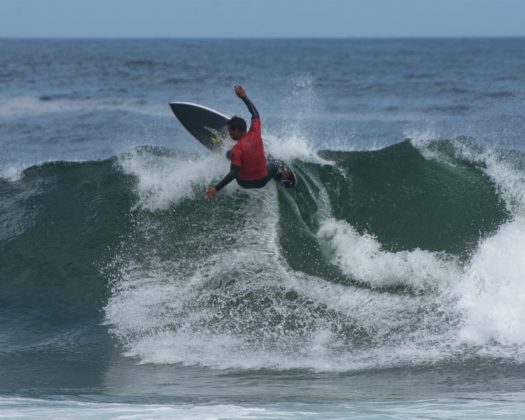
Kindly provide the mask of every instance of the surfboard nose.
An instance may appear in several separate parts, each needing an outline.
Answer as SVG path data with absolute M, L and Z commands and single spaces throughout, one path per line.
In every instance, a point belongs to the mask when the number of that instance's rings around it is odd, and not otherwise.
M 175 115 L 188 132 L 202 144 L 210 150 L 215 150 L 219 148 L 223 142 L 228 136 L 226 126 L 229 117 L 214 110 L 197 104 L 186 102 L 171 102 L 169 105 Z

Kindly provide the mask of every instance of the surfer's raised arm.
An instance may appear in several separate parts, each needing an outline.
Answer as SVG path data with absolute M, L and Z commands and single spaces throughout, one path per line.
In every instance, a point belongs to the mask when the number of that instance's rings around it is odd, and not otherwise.
M 245 91 L 243 87 L 240 85 L 234 85 L 234 90 L 236 94 L 246 105 L 250 113 L 251 113 L 252 119 L 260 119 L 259 113 L 253 104 L 247 96 Z

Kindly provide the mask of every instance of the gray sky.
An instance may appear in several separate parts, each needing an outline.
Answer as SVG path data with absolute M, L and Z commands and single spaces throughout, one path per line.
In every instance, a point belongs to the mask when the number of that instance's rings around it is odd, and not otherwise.
M 0 37 L 190 37 L 194 38 L 253 37 L 429 37 L 525 36 L 525 0 L 0 0 Z

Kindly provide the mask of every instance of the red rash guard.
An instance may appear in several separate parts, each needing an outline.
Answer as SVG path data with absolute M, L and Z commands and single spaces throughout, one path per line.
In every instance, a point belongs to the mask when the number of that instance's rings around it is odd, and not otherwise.
M 257 118 L 252 118 L 249 131 L 242 136 L 233 147 L 231 151 L 231 164 L 240 167 L 237 178 L 241 180 L 256 180 L 264 178 L 267 176 L 266 162 L 264 153 L 264 149 L 261 134 L 261 121 Z

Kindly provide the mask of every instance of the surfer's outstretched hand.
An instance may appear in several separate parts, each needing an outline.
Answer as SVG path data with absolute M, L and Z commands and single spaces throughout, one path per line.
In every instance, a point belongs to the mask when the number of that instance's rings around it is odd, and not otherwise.
M 216 190 L 215 186 L 209 186 L 207 190 L 203 193 L 204 197 L 208 199 L 208 201 L 212 201 L 215 197 L 217 193 L 217 188 Z
M 243 87 L 240 85 L 235 85 L 234 88 L 234 90 L 237 96 L 242 99 L 243 98 L 247 96 L 245 91 Z

